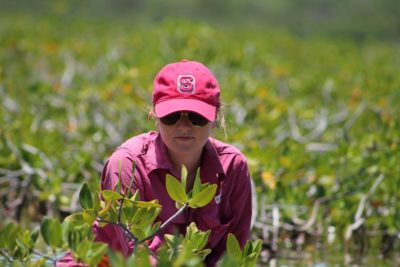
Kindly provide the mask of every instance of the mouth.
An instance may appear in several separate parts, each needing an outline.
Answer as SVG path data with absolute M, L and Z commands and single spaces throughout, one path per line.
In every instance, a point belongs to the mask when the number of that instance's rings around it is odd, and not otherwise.
M 176 140 L 185 141 L 193 140 L 194 138 L 195 137 L 187 136 L 179 136 L 175 137 Z

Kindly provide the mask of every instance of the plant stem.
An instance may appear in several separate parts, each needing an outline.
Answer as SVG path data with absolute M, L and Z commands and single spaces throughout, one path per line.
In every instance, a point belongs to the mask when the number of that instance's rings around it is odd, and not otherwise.
M 32 253 L 37 255 L 48 260 L 52 262 L 55 267 L 57 260 L 54 256 L 54 258 L 50 256 L 36 250 L 33 250 Z M 54 251 L 53 253 L 55 254 Z
M 177 212 L 161 225 L 159 229 L 154 233 L 151 235 L 147 237 L 142 240 L 139 241 L 139 243 L 142 243 L 154 237 L 157 233 L 165 228 L 170 223 L 181 214 L 182 214 L 185 209 L 187 208 L 187 204 L 184 205 L 184 206 L 180 208 Z
M 0 249 L 0 253 L 7 261 L 11 263 L 13 260 L 12 258 L 7 255 L 4 251 Z
M 128 238 L 133 241 L 135 245 L 139 242 L 140 243 L 137 237 L 135 237 L 129 229 L 123 224 L 119 222 L 112 222 L 98 218 L 99 221 L 105 223 L 120 226 L 124 231 Z

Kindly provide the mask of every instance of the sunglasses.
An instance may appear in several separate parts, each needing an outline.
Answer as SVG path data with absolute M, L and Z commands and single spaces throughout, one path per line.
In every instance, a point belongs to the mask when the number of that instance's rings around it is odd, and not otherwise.
M 166 125 L 171 126 L 176 124 L 181 120 L 183 116 L 186 116 L 187 118 L 193 126 L 201 127 L 206 125 L 209 121 L 204 117 L 194 112 L 175 112 L 170 114 L 163 117 L 159 118 L 162 123 Z

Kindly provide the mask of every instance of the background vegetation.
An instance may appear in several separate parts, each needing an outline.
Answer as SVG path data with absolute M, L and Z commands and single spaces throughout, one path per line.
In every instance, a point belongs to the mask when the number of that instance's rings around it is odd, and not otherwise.
M 371 260 L 384 256 L 385 261 L 398 262 L 400 217 L 398 192 L 400 188 L 399 86 L 400 48 L 398 44 L 400 21 L 398 17 L 400 6 L 396 1 L 247 1 L 235 0 L 228 3 L 221 1 L 120 1 L 113 1 L 4 1 L 0 2 L 0 193 L 1 204 L 0 216 L 32 228 L 46 215 L 63 217 L 78 209 L 77 192 L 84 180 L 96 188 L 103 162 L 116 146 L 131 136 L 154 128 L 154 122 L 147 120 L 153 76 L 164 64 L 186 58 L 202 61 L 214 71 L 221 84 L 228 129 L 226 140 L 238 146 L 248 156 L 258 195 L 258 215 L 253 234 L 264 239 L 264 261 L 285 255 L 284 249 L 297 250 L 314 255 L 318 248 L 337 250 L 352 257 L 339 257 L 341 262 Z M 215 134 L 224 140 L 224 134 L 218 130 Z M 361 258 L 363 253 L 371 256 Z

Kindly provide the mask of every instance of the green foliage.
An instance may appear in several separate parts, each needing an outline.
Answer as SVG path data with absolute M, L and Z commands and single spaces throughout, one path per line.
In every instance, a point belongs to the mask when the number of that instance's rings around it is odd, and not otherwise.
M 185 265 L 188 266 L 201 266 L 204 259 L 211 251 L 210 249 L 204 249 L 211 231 L 209 230 L 205 232 L 199 231 L 194 223 L 191 223 L 187 228 L 185 236 L 181 235 L 177 236 L 166 234 L 164 236 L 166 247 L 161 248 L 162 253 L 166 249 L 172 257 L 173 266 L 177 266 L 176 267 Z M 168 262 L 160 262 L 160 264 L 165 264 Z
M 57 219 L 45 217 L 42 221 L 40 228 L 41 237 L 51 250 L 51 255 L 34 251 L 35 245 L 40 231 L 23 230 L 20 226 L 11 223 L 7 225 L 0 231 L 6 233 L 0 237 L 0 252 L 6 259 L 14 264 L 21 262 L 32 265 L 42 266 L 47 260 L 55 263 L 59 254 L 68 250 L 72 255 L 75 261 L 84 263 L 90 266 L 96 266 L 101 262 L 106 265 L 110 263 L 114 266 L 151 266 L 150 258 L 158 262 L 159 266 L 201 266 L 204 259 L 212 250 L 205 249 L 211 230 L 204 232 L 197 229 L 196 225 L 192 223 L 188 226 L 185 235 L 174 236 L 166 234 L 164 237 L 166 242 L 159 250 L 159 256 L 154 255 L 147 246 L 146 241 L 154 236 L 171 221 L 189 204 L 192 208 L 204 206 L 209 203 L 215 194 L 215 185 L 201 184 L 198 174 L 195 181 L 197 194 L 193 194 L 192 190 L 186 194 L 184 185 L 175 178 L 169 175 L 166 180 L 166 185 L 171 198 L 183 205 L 181 209 L 162 225 L 155 221 L 162 208 L 157 200 L 149 201 L 141 201 L 138 192 L 128 193 L 130 189 L 126 189 L 124 194 L 108 190 L 101 191 L 102 198 L 98 198 L 99 192 L 91 190 L 87 183 L 83 184 L 79 192 L 79 201 L 82 208 L 82 212 L 71 214 L 62 223 Z M 94 237 L 92 231 L 92 225 L 97 219 L 101 225 L 111 224 L 119 226 L 129 237 L 135 246 L 133 254 L 126 258 L 115 252 L 108 252 L 108 244 L 94 242 Z M 182 175 L 182 182 L 187 180 L 187 172 L 183 166 Z M 41 255 L 41 259 L 32 262 L 32 254 Z M 182 189 L 183 191 L 177 193 L 176 188 Z M 199 197 L 205 198 L 199 201 Z
M 228 234 L 227 243 L 227 253 L 225 257 L 222 261 L 221 266 L 242 266 L 240 267 L 254 266 L 256 263 L 259 255 L 261 251 L 261 247 L 262 243 L 261 240 L 247 241 L 242 251 L 238 242 L 235 236 L 231 234 Z
M 188 202 L 188 197 L 185 191 L 186 190 L 182 183 L 181 183 L 175 178 L 170 175 L 166 175 L 166 188 L 169 195 L 170 195 L 173 200 L 180 204 L 183 204 Z M 184 178 L 184 182 L 185 180 L 187 178 Z
M 239 147 L 247 157 L 261 205 L 279 205 L 281 223 L 293 223 L 293 218 L 307 220 L 316 200 L 323 199 L 314 225 L 326 230 L 331 226 L 335 227 L 338 245 L 346 227 L 352 223 L 362 198 L 381 174 L 385 177 L 365 203 L 362 214 L 367 232 L 395 235 L 399 230 L 400 150 L 398 104 L 400 100 L 398 89 L 400 84 L 398 44 L 381 39 L 365 39 L 360 43 L 339 33 L 332 23 L 324 24 L 341 37 L 314 37 L 302 38 L 268 27 L 256 28 L 217 26 L 203 21 L 198 23 L 170 18 L 151 24 L 132 23 L 129 15 L 127 21 L 103 18 L 68 16 L 70 10 L 77 14 L 74 3 L 57 1 L 35 13 L 26 2 L 27 16 L 2 9 L 0 28 L 0 191 L 1 204 L 0 215 L 5 219 L 0 224 L 4 228 L 10 218 L 34 228 L 44 215 L 62 216 L 75 211 L 74 194 L 85 181 L 91 189 L 99 185 L 97 178 L 103 162 L 113 149 L 130 136 L 153 129 L 155 124 L 147 119 L 147 107 L 151 101 L 151 82 L 157 69 L 169 62 L 187 58 L 201 61 L 211 68 L 219 80 L 228 130 L 227 137 L 220 130 L 215 132 L 216 136 Z M 390 16 L 384 16 L 385 12 L 372 12 L 374 20 L 353 24 L 355 17 L 359 18 L 372 7 L 376 10 L 388 10 L 398 17 L 393 8 L 385 9 L 385 2 L 352 2 L 348 10 L 350 24 L 340 16 L 336 17 L 341 29 L 370 31 L 387 36 L 379 27 L 392 31 L 398 28 L 386 27 Z M 125 194 L 117 187 L 115 192 L 100 195 L 105 201 L 100 202 L 98 194 L 92 194 L 93 207 L 85 200 L 87 210 L 68 218 L 76 225 L 90 223 L 95 216 L 114 222 L 118 220 L 118 205 L 114 203 Z M 313 1 L 303 5 L 286 1 L 273 4 L 269 11 L 287 15 L 288 10 L 305 10 L 296 14 L 309 19 L 314 10 L 337 12 L 345 7 L 334 2 L 309 8 Z M 186 181 L 180 180 L 189 200 L 203 189 L 195 183 L 191 193 L 186 187 Z M 122 221 L 138 207 L 130 201 L 125 201 Z M 27 253 L 23 245 L 14 252 L 22 258 Z M 298 29 L 299 22 L 295 19 L 286 21 Z M 322 24 L 310 22 L 315 28 Z
M 209 183 L 203 184 L 200 183 L 200 179 L 199 172 L 197 172 L 193 186 L 193 187 L 187 194 L 186 192 L 187 172 L 186 168 L 182 165 L 182 177 L 180 182 L 172 176 L 167 174 L 166 179 L 166 188 L 168 193 L 171 197 L 177 204 L 178 208 L 184 206 L 182 205 L 187 205 L 192 208 L 199 208 L 204 206 L 208 204 L 212 199 L 215 195 L 217 188 L 217 184 L 210 185 Z
M 46 218 L 43 219 L 40 230 L 43 238 L 46 243 L 53 249 L 60 248 L 62 244 L 61 234 L 61 230 L 62 230 L 60 221 L 56 219 L 46 217 Z
M 87 183 L 84 183 L 80 191 L 79 198 L 79 199 L 82 209 L 93 209 L 93 199 Z
M 202 207 L 206 205 L 212 200 L 215 195 L 217 189 L 217 185 L 213 184 L 206 187 L 199 192 L 197 193 L 193 192 L 193 196 L 188 205 L 193 208 L 197 208 Z

